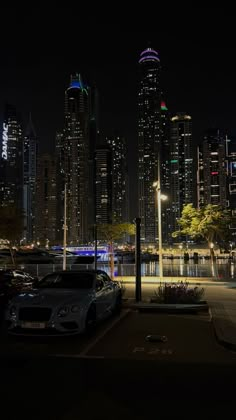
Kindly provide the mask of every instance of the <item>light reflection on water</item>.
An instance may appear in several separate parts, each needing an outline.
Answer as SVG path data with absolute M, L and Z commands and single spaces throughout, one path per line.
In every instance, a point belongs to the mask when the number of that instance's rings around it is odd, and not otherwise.
M 207 260 L 196 263 L 190 260 L 191 261 L 186 262 L 182 260 L 163 260 L 163 277 L 212 277 L 220 279 L 229 278 L 235 278 L 236 271 L 235 266 L 236 262 L 227 262 L 218 260 L 218 261 L 212 263 L 211 261 Z M 159 276 L 159 266 L 158 262 L 151 261 L 153 262 L 143 263 L 141 265 L 141 276 Z M 135 276 L 135 264 L 119 264 L 115 266 L 115 276 Z M 107 264 L 98 264 L 98 268 L 103 269 L 109 273 L 109 268 Z

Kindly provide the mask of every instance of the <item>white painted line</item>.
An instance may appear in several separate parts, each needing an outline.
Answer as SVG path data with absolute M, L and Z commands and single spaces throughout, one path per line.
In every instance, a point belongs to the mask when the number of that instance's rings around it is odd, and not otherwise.
M 84 356 L 100 341 L 109 331 L 125 317 L 127 316 L 130 311 L 130 309 L 126 309 L 120 316 L 120 317 L 115 319 L 100 335 L 96 337 L 94 341 L 89 344 L 81 353 L 79 353 L 80 356 Z
M 160 350 L 159 348 L 153 348 L 155 349 L 151 349 L 151 350 L 147 352 L 147 354 L 152 355 L 157 354 L 161 351 Z
M 136 347 L 133 349 L 133 353 L 142 352 L 144 352 L 144 350 L 145 352 L 144 347 Z
M 51 356 L 55 357 L 66 358 L 71 358 L 92 359 L 103 359 L 106 357 L 102 356 L 92 356 L 76 354 L 52 354 Z

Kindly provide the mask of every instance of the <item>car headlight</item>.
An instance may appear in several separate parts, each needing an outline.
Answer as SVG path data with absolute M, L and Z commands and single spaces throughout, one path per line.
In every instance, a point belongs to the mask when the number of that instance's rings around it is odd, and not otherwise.
M 60 317 L 64 317 L 67 316 L 67 315 L 69 311 L 69 307 L 67 306 L 63 306 L 65 307 L 61 307 L 58 311 L 57 315 Z
M 78 312 L 79 310 L 79 306 L 77 305 L 73 305 L 71 308 L 71 312 L 74 313 Z
M 15 316 L 16 314 L 16 306 L 12 305 L 9 310 L 9 312 L 11 316 Z

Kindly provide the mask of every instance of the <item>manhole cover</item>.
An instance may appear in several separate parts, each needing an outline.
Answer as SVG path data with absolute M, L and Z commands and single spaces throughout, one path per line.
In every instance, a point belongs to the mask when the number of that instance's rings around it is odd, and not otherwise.
M 167 342 L 167 340 L 168 340 L 166 336 L 162 335 L 147 335 L 145 339 L 145 341 L 154 342 Z

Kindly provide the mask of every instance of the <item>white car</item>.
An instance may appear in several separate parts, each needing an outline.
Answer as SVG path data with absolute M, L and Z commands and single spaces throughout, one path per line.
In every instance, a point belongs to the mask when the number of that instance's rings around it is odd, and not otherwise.
M 109 276 L 103 270 L 81 270 L 79 271 L 62 271 L 56 272 L 46 275 L 43 279 L 38 282 L 37 288 L 30 291 L 22 292 L 12 299 L 6 311 L 6 319 L 9 332 L 17 334 L 41 334 L 53 335 L 81 333 L 94 327 L 98 321 L 121 309 L 121 304 L 122 298 L 121 287 L 119 283 L 111 280 Z

